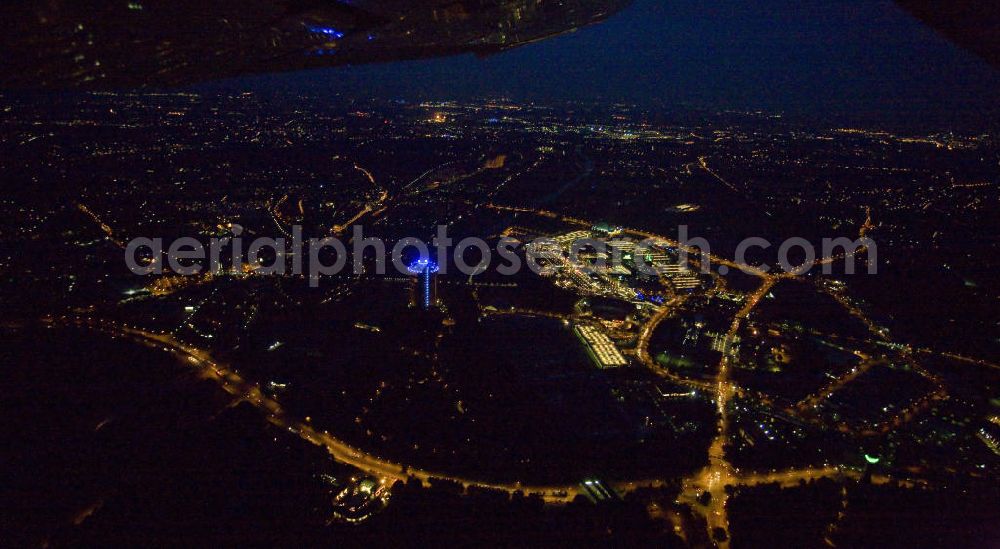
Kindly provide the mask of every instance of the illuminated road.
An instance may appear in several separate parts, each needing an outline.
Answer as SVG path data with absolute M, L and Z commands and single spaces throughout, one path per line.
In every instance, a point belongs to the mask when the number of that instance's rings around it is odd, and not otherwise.
M 577 317 L 575 315 L 558 313 L 547 311 L 520 308 L 508 309 L 494 309 L 480 308 L 480 316 L 484 318 L 499 316 L 522 316 L 540 318 L 546 318 L 563 321 L 569 321 Z
M 770 291 L 777 282 L 776 278 L 768 277 L 756 291 L 749 296 L 744 306 L 736 315 L 730 328 L 725 337 L 722 355 L 716 379 L 716 407 L 719 418 L 716 436 L 708 450 L 709 465 L 700 472 L 684 481 L 680 501 L 696 502 L 700 494 L 706 492 L 711 494 L 711 499 L 704 511 L 710 538 L 715 529 L 720 529 L 726 533 L 726 541 L 718 542 L 721 548 L 728 547 L 729 529 L 727 510 L 728 494 L 725 489 L 726 484 L 739 484 L 735 471 L 725 455 L 725 447 L 728 441 L 729 423 L 728 403 L 737 390 L 728 380 L 732 343 L 742 323 Z
M 152 349 L 161 349 L 171 352 L 187 365 L 194 368 L 205 378 L 215 382 L 229 394 L 251 404 L 265 413 L 268 422 L 313 444 L 324 447 L 335 460 L 381 479 L 406 481 L 411 478 L 418 479 L 426 485 L 434 478 L 458 483 L 466 488 L 475 487 L 504 492 L 538 496 L 548 503 L 560 504 L 569 502 L 582 493 L 578 485 L 533 486 L 516 483 L 492 483 L 444 473 L 412 468 L 379 457 L 351 445 L 322 430 L 289 415 L 276 400 L 263 393 L 257 384 L 247 381 L 227 366 L 215 360 L 207 351 L 179 342 L 171 335 L 154 333 L 109 322 L 90 319 L 77 319 L 66 323 L 109 334 L 114 337 L 126 337 Z M 719 436 L 710 449 L 714 464 L 685 483 L 685 490 L 680 499 L 686 503 L 692 493 L 691 486 L 713 493 L 713 503 L 717 494 L 724 494 L 725 484 L 750 485 L 771 482 L 793 483 L 799 480 L 858 473 L 835 468 L 792 470 L 782 472 L 740 476 L 736 475 L 724 460 Z M 666 482 L 661 479 L 611 483 L 618 492 L 624 494 L 643 486 L 662 486 Z M 714 525 L 725 523 L 724 499 L 721 504 L 713 504 L 708 514 L 719 519 L 709 522 Z
M 101 229 L 106 235 L 109 240 L 117 246 L 121 248 L 125 247 L 124 242 L 117 238 L 110 226 L 105 223 L 102 219 L 85 205 L 79 202 L 77 206 L 80 211 L 92 219 Z
M 981 359 L 968 357 L 948 352 L 941 352 L 940 355 L 941 356 L 954 360 L 992 369 L 1000 370 L 1000 365 Z M 921 350 L 922 353 L 933 353 L 933 351 L 927 351 Z
M 287 201 L 289 195 L 285 194 L 278 201 L 274 206 L 268 208 L 269 213 L 276 228 L 287 237 L 291 239 L 292 235 L 284 228 L 284 224 L 292 225 L 291 224 L 283 220 L 280 210 L 281 206 Z
M 862 356 L 864 360 L 859 364 L 848 371 L 823 388 L 803 399 L 795 406 L 794 411 L 800 414 L 818 406 L 820 402 L 830 397 L 836 392 L 868 371 L 877 363 Z
M 741 194 L 740 190 L 717 174 L 712 170 L 710 168 L 707 163 L 707 157 L 702 156 L 698 158 L 699 167 L 700 167 L 718 181 L 736 193 Z
M 676 306 L 684 301 L 680 298 L 675 299 L 661 306 L 657 311 L 642 327 L 640 331 L 635 352 L 636 357 L 650 370 L 660 376 L 680 385 L 711 392 L 716 391 L 712 383 L 687 379 L 676 374 L 671 370 L 657 363 L 649 351 L 649 344 L 652 335 L 660 324 L 674 312 Z
M 866 218 L 859 230 L 859 241 L 863 244 L 855 250 L 849 250 L 845 253 L 833 255 L 817 260 L 815 266 L 829 265 L 837 261 L 845 260 L 849 257 L 854 257 L 868 252 L 868 248 L 866 240 L 867 235 L 875 226 L 872 221 L 871 212 L 871 208 L 866 206 Z
M 324 447 L 336 461 L 349 465 L 378 478 L 404 481 L 415 477 L 427 486 L 432 478 L 455 482 L 466 488 L 475 487 L 505 492 L 509 494 L 520 492 L 528 496 L 538 496 L 548 503 L 568 503 L 581 493 L 577 485 L 551 486 L 534 486 L 517 483 L 510 484 L 492 483 L 441 473 L 405 467 L 373 455 L 357 448 L 286 413 L 279 403 L 262 392 L 257 384 L 249 382 L 223 364 L 213 359 L 207 351 L 190 346 L 180 342 L 170 335 L 158 334 L 105 321 L 78 319 L 71 323 L 80 327 L 92 329 L 118 337 L 127 337 L 152 349 L 163 349 L 171 352 L 190 366 L 195 368 L 207 379 L 213 380 L 228 393 L 249 403 L 266 413 L 267 420 L 272 424 L 316 445 Z
M 382 189 L 379 198 L 372 203 L 367 204 L 357 213 L 350 219 L 339 225 L 334 225 L 331 229 L 331 234 L 336 237 L 341 236 L 345 230 L 359 221 L 368 214 L 373 212 L 377 212 L 383 209 L 389 197 L 389 193 L 386 189 Z M 362 173 L 373 187 L 378 187 L 375 177 L 369 170 L 355 163 L 353 165 L 354 169 Z

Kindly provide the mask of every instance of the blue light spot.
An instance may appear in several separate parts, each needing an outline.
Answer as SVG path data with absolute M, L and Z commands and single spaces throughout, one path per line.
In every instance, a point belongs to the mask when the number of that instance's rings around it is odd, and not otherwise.
M 426 258 L 420 258 L 413 262 L 408 266 L 408 270 L 411 274 L 436 273 L 440 270 L 437 263 Z
M 307 29 L 311 32 L 315 34 L 320 34 L 331 37 L 335 39 L 339 39 L 344 37 L 344 33 L 336 29 L 330 27 L 316 26 L 307 26 Z

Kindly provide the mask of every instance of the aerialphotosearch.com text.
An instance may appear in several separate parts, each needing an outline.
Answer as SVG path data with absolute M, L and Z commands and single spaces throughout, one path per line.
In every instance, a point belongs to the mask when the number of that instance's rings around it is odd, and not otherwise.
M 365 235 L 363 226 L 354 226 L 348 244 L 336 237 L 303 239 L 302 226 L 293 226 L 291 239 L 266 237 L 244 238 L 242 226 L 233 225 L 231 236 L 209 238 L 207 243 L 193 237 L 181 237 L 166 243 L 163 238 L 138 237 L 130 241 L 125 250 L 126 265 L 133 274 L 144 276 L 169 272 L 180 275 L 220 274 L 250 264 L 256 274 L 307 276 L 311 286 L 317 287 L 321 278 L 349 272 L 358 275 L 373 271 L 385 275 L 390 264 L 400 274 L 409 274 L 410 260 L 416 257 L 436 261 L 442 275 L 452 266 L 465 276 L 477 276 L 492 266 L 500 275 L 515 275 L 525 267 L 538 274 L 548 274 L 566 266 L 588 272 L 626 266 L 632 271 L 654 276 L 659 273 L 650 258 L 653 251 L 667 251 L 676 255 L 679 264 L 704 273 L 715 271 L 725 275 L 732 268 L 757 273 L 779 270 L 800 276 L 820 266 L 824 274 L 830 274 L 841 258 L 844 274 L 855 274 L 856 259 L 862 259 L 868 274 L 878 274 L 877 245 L 869 238 L 824 238 L 818 248 L 805 238 L 789 238 L 777 245 L 761 237 L 747 237 L 736 246 L 734 260 L 715 266 L 710 243 L 703 237 L 690 237 L 687 225 L 678 226 L 676 241 L 658 238 L 632 239 L 628 254 L 618 245 L 627 235 L 611 238 L 580 238 L 567 242 L 545 237 L 526 242 L 507 237 L 501 238 L 492 245 L 479 237 L 468 237 L 455 242 L 448 234 L 448 226 L 438 226 L 436 235 L 429 244 L 416 237 L 401 238 L 390 244 L 377 237 Z M 749 264 L 746 259 L 748 253 L 769 251 L 776 248 L 777 265 Z M 474 263 L 469 261 L 469 256 L 478 258 Z

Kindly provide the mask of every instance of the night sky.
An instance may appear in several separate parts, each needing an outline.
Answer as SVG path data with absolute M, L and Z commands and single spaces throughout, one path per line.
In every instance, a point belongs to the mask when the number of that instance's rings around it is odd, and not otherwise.
M 947 123 L 956 120 L 996 120 L 1000 96 L 1000 71 L 945 40 L 887 0 L 637 0 L 632 7 L 603 24 L 483 59 L 471 55 L 421 61 L 333 69 L 240 80 L 235 85 L 254 89 L 327 90 L 362 96 L 450 99 L 503 95 L 516 100 L 583 100 L 622 101 L 662 106 L 690 105 L 711 108 L 755 109 L 820 116 L 833 115 L 850 119 L 919 119 Z

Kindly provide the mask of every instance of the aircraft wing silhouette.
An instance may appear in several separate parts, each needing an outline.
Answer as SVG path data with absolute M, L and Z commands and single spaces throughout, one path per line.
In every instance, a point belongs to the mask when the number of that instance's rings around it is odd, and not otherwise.
M 1000 3 L 995 1 L 969 0 L 896 0 L 900 6 L 953 42 L 985 59 L 996 67 L 1000 67 Z
M 104 90 L 166 88 L 237 76 L 471 53 L 484 56 L 571 31 L 601 21 L 631 4 L 630 0 L 9 0 L 0 5 L 0 88 Z M 953 41 L 1000 67 L 1000 3 L 969 0 L 896 0 L 899 5 Z
M 573 30 L 600 21 L 628 6 L 633 0 L 127 0 L 8 0 L 0 9 L 0 88 L 69 89 L 100 90 L 106 89 L 175 87 L 216 79 L 245 75 L 466 53 L 489 54 Z

